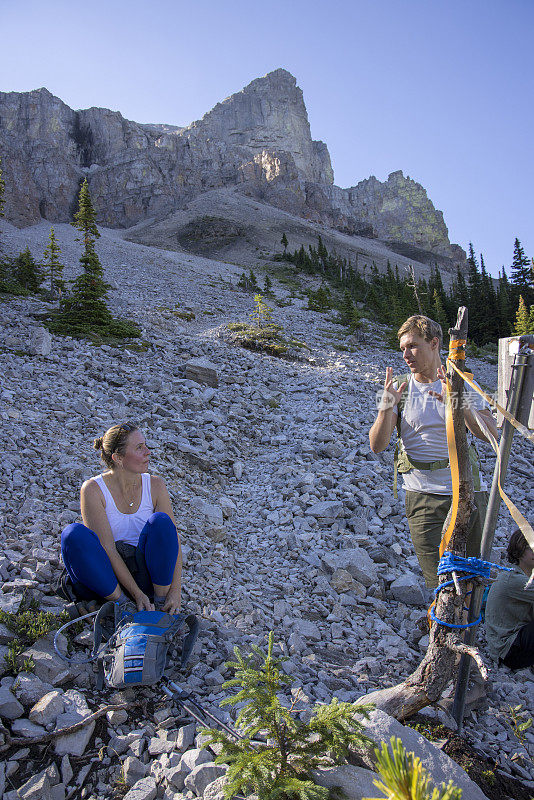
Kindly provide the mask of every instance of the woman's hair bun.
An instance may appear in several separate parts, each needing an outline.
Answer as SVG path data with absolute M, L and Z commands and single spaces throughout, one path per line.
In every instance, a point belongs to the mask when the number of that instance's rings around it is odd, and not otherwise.
M 93 443 L 94 449 L 98 451 L 102 450 L 103 446 L 103 437 L 101 436 L 96 438 L 95 438 Z

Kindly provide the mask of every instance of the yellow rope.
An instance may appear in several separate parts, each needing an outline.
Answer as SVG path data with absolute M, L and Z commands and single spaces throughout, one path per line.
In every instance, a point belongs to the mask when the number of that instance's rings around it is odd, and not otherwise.
M 471 373 L 467 373 L 459 369 L 453 362 L 448 359 L 447 363 L 481 396 L 494 408 L 498 410 L 518 432 L 530 441 L 534 443 L 534 432 L 529 431 L 528 428 L 520 423 L 504 408 L 473 382 Z
M 448 377 L 446 379 L 446 431 L 452 482 L 452 493 L 451 514 L 448 526 L 442 537 L 439 550 L 440 558 L 447 547 L 453 532 L 456 521 L 459 503 L 459 469 L 452 414 L 451 395 L 451 386 Z

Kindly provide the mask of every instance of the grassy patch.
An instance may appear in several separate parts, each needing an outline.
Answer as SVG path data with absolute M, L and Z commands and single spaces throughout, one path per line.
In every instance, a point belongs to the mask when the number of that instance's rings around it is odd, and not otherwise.
M 6 625 L 16 635 L 8 645 L 8 652 L 3 658 L 9 673 L 15 675 L 22 671 L 31 672 L 35 666 L 31 658 L 21 661 L 20 656 L 26 649 L 52 630 L 56 630 L 70 620 L 68 615 L 65 611 L 58 615 L 48 612 L 39 611 L 33 606 L 25 610 L 14 613 L 0 611 L 0 622 Z
M 297 340 L 286 339 L 283 333 L 283 329 L 279 325 L 271 324 L 261 328 L 245 323 L 231 323 L 226 327 L 230 334 L 231 341 L 239 346 L 255 351 L 262 352 L 279 357 L 289 357 L 292 349 L 310 349 L 305 343 Z

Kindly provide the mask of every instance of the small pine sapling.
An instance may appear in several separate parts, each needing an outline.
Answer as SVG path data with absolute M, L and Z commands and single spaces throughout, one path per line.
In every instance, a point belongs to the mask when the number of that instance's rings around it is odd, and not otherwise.
M 248 278 L 249 284 L 249 290 L 252 291 L 258 291 L 259 288 L 257 282 L 257 278 L 255 274 L 252 269 L 250 269 Z
M 43 264 L 46 272 L 46 276 L 50 282 L 50 291 L 51 295 L 60 299 L 65 292 L 65 283 L 62 278 L 63 268 L 64 268 L 59 259 L 61 250 L 55 236 L 54 228 L 50 227 L 49 242 L 44 251 Z
M 235 672 L 235 677 L 224 684 L 225 688 L 240 687 L 238 693 L 221 702 L 221 706 L 242 706 L 235 725 L 243 738 L 236 740 L 223 731 L 212 729 L 205 731 L 210 737 L 210 743 L 218 743 L 222 748 L 215 762 L 228 764 L 227 781 L 224 789 L 225 797 L 230 798 L 238 792 L 245 794 L 254 792 L 264 800 L 328 800 L 329 790 L 314 784 L 310 776 L 311 770 L 347 759 L 351 747 L 368 746 L 372 743 L 362 731 L 362 726 L 356 716 L 367 718 L 372 707 L 337 701 L 336 697 L 327 705 L 315 705 L 307 722 L 300 721 L 296 707 L 298 693 L 291 704 L 284 704 L 279 694 L 294 681 L 282 672 L 281 665 L 287 658 L 273 656 L 274 634 L 270 631 L 266 653 L 254 644 L 252 654 L 244 656 L 238 648 L 233 649 L 237 660 L 226 664 Z
M 19 254 L 15 260 L 14 265 L 14 274 L 16 282 L 22 287 L 31 292 L 37 292 L 43 280 L 43 274 L 35 261 L 29 248 L 27 248 Z
M 256 294 L 254 297 L 254 301 L 256 305 L 254 312 L 249 315 L 258 329 L 262 329 L 272 322 L 272 313 L 273 309 L 263 302 L 263 298 L 261 294 Z
M 288 240 L 285 232 L 284 232 L 281 239 L 281 243 L 284 248 L 284 253 L 285 255 L 288 245 Z
M 384 741 L 381 749 L 376 748 L 377 767 L 381 780 L 374 780 L 375 786 L 385 794 L 383 798 L 363 798 L 363 800 L 462 800 L 462 790 L 458 788 L 450 781 L 447 785 L 442 784 L 441 788 L 431 787 L 431 780 L 420 759 L 412 752 L 407 752 L 400 739 L 392 737 L 390 741 L 391 751 Z
M 274 296 L 271 279 L 266 274 L 265 278 L 263 291 L 266 296 Z

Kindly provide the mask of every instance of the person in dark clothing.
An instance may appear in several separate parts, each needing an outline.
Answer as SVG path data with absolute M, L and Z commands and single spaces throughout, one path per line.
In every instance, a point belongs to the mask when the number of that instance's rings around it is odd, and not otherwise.
M 490 655 L 513 670 L 523 669 L 534 665 L 534 586 L 529 580 L 534 574 L 534 553 L 521 531 L 517 529 L 511 536 L 507 550 L 508 561 L 517 566 L 512 572 L 501 572 L 489 591 L 485 614 L 486 634 Z

